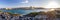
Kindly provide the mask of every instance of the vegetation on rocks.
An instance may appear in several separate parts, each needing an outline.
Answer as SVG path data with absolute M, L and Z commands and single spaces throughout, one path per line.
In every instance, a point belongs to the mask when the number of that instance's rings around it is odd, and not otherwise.
M 38 13 L 38 12 L 32 12 L 26 15 L 27 16 L 34 17 L 39 14 Z

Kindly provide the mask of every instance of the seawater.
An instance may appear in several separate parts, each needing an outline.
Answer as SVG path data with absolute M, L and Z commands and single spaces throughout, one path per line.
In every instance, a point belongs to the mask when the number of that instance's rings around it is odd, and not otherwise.
M 48 11 L 46 10 L 37 9 L 33 10 L 25 10 L 22 9 L 18 10 L 1 10 L 4 12 L 8 12 L 20 14 L 28 14 L 32 12 L 37 12 L 44 11 Z

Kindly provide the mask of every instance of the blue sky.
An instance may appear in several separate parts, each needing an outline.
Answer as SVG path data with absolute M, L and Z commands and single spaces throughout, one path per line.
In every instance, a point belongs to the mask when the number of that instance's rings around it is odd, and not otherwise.
M 34 6 L 42 7 L 46 5 L 51 1 L 55 1 L 59 3 L 60 3 L 60 0 L 0 0 L 0 8 L 11 8 L 22 7 Z

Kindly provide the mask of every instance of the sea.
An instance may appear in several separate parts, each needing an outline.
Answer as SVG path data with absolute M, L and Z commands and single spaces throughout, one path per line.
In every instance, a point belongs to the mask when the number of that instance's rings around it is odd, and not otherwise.
M 33 9 L 35 10 L 31 9 L 31 10 L 20 9 L 18 10 L 2 10 L 0 11 L 6 12 L 10 12 L 14 14 L 15 13 L 16 14 L 20 14 L 24 15 L 28 14 L 32 12 L 37 12 L 44 11 L 48 11 L 44 9 Z

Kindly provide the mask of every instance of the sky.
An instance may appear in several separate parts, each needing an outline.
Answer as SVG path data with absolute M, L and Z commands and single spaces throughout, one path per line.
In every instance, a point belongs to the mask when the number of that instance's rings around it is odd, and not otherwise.
M 45 7 L 51 3 L 48 2 L 52 2 L 53 4 L 53 1 L 57 3 L 54 3 L 60 5 L 60 0 L 0 0 L 0 8 L 11 8 L 22 7 L 27 7 L 31 6 L 40 7 Z M 59 6 L 58 5 L 58 7 L 59 7 Z

